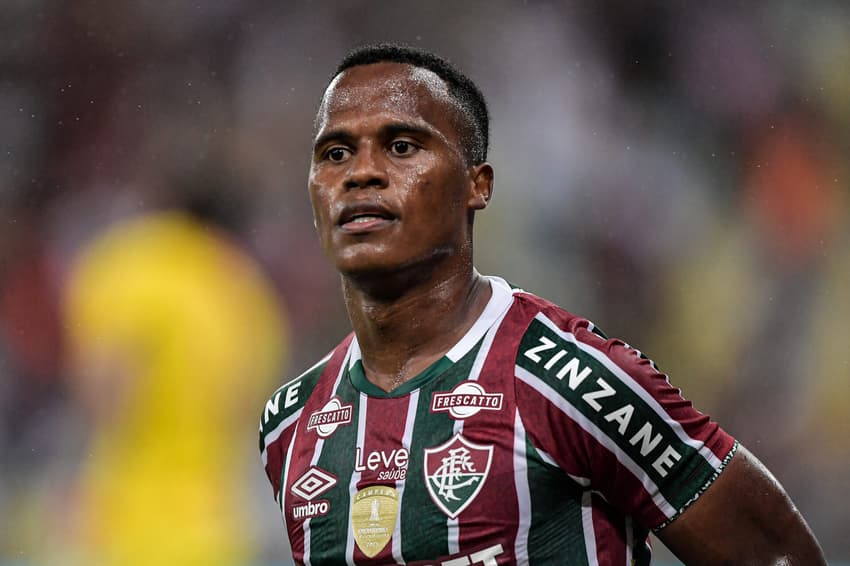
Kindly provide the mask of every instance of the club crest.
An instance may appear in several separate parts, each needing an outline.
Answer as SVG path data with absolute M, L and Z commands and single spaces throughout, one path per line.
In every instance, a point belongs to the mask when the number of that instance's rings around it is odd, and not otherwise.
M 481 490 L 488 476 L 492 459 L 493 446 L 479 445 L 471 442 L 458 433 L 445 443 L 437 447 L 425 449 L 424 462 L 425 481 L 430 495 L 435 504 L 450 518 L 454 519 L 469 506 Z

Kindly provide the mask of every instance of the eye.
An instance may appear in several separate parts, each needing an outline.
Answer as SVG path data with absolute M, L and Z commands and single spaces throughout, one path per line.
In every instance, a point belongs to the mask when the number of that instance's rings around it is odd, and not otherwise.
M 341 147 L 331 147 L 325 154 L 328 160 L 332 162 L 342 162 L 350 155 L 350 151 L 348 149 Z
M 403 140 L 398 140 L 391 143 L 390 149 L 391 153 L 398 156 L 404 156 L 412 154 L 416 151 L 417 147 L 410 142 Z

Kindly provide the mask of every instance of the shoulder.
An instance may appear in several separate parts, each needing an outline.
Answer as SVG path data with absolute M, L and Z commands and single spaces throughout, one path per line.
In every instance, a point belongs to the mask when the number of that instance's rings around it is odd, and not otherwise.
M 622 340 L 609 338 L 589 320 L 572 314 L 548 302 L 538 299 L 536 303 L 539 307 L 525 330 L 516 353 L 516 374 L 518 379 L 527 383 L 552 400 L 563 399 L 589 417 L 601 413 L 617 429 L 616 416 L 609 414 L 607 410 L 619 410 L 624 406 L 639 406 L 648 412 L 663 414 L 658 404 L 661 399 L 682 400 L 679 391 L 648 357 Z
M 642 352 L 621 340 L 609 338 L 589 321 L 552 306 L 535 314 L 524 333 L 516 355 L 515 377 L 538 398 L 542 397 L 580 426 L 601 444 L 634 462 L 633 469 L 650 467 L 658 482 L 665 477 L 675 461 L 691 452 L 696 453 L 709 463 L 714 471 L 721 469 L 723 460 L 733 448 L 733 439 L 727 435 L 706 415 L 697 411 L 653 361 Z
M 598 333 L 593 324 L 550 301 L 524 289 L 502 278 L 494 276 L 487 276 L 493 286 L 495 292 L 509 296 L 509 309 L 504 318 L 500 323 L 503 328 L 507 326 L 513 335 L 524 332 L 535 318 L 552 320 L 562 328 L 582 327 Z
M 572 401 L 578 395 L 584 395 L 590 387 L 627 389 L 642 397 L 651 396 L 659 389 L 672 389 L 666 375 L 662 374 L 651 360 L 641 352 L 619 339 L 611 339 L 592 322 L 534 294 L 514 289 L 513 313 L 514 335 L 518 337 L 515 354 L 516 377 L 552 399 L 566 397 Z M 598 404 L 591 401 L 591 407 L 597 408 Z
M 346 352 L 351 337 L 349 336 L 320 360 L 298 376 L 286 382 L 272 393 L 263 408 L 260 420 L 260 449 L 262 450 L 277 438 L 283 430 L 297 419 L 315 387 L 331 365 Z
M 514 324 L 521 324 L 523 328 L 523 341 L 539 339 L 541 333 L 549 333 L 560 336 L 576 338 L 593 343 L 599 340 L 606 341 L 608 337 L 589 320 L 577 315 L 558 305 L 546 299 L 520 288 L 511 285 L 514 299 L 512 309 L 514 316 Z
M 525 330 L 516 353 L 515 377 L 518 381 L 575 421 L 580 423 L 598 439 L 613 438 L 619 442 L 627 440 L 631 448 L 650 432 L 667 431 L 671 440 L 688 437 L 682 430 L 683 423 L 706 425 L 709 418 L 694 411 L 691 404 L 682 397 L 681 393 L 645 354 L 621 340 L 609 338 L 591 322 L 544 301 Z
M 515 308 L 523 313 L 524 324 L 523 333 L 517 353 L 517 365 L 541 377 L 553 375 L 557 381 L 564 380 L 565 374 L 555 367 L 570 363 L 574 357 L 577 361 L 603 365 L 608 371 L 622 374 L 616 368 L 640 371 L 646 370 L 657 371 L 653 363 L 641 352 L 619 339 L 611 339 L 589 319 L 576 315 L 552 302 L 520 289 L 514 289 Z

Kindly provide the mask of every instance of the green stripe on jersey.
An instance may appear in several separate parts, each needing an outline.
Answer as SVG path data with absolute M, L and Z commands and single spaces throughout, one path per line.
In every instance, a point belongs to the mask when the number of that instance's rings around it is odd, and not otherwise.
M 437 391 L 450 391 L 457 384 L 467 379 L 481 345 L 480 341 L 465 356 L 450 366 L 442 373 L 423 385 L 420 392 L 411 443 L 407 477 L 400 511 L 402 550 L 403 556 L 445 556 L 449 554 L 447 516 L 438 511 L 427 490 L 424 473 L 424 450 L 441 444 L 452 437 L 455 422 L 446 412 L 434 413 L 430 411 L 432 394 Z
M 531 442 L 526 439 L 526 454 L 527 470 L 531 501 L 531 519 L 528 537 L 529 564 L 567 564 L 579 566 L 589 565 L 582 530 L 582 516 L 581 501 L 583 490 L 562 471 L 545 463 Z
M 517 365 L 538 377 L 557 392 L 582 415 L 590 421 L 621 450 L 630 457 L 659 488 L 662 495 L 677 510 L 682 508 L 715 472 L 714 468 L 690 446 L 681 440 L 661 415 L 599 360 L 572 342 L 564 338 L 535 318 L 521 341 L 517 358 Z

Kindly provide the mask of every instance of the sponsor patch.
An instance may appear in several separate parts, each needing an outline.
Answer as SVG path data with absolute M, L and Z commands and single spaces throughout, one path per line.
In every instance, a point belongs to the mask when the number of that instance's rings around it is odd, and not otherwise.
M 318 435 L 323 438 L 329 437 L 336 431 L 338 427 L 350 424 L 352 421 L 352 404 L 344 405 L 337 397 L 333 397 L 318 411 L 312 413 L 308 419 L 307 430 L 315 430 Z
M 409 451 L 403 447 L 389 450 L 374 450 L 365 455 L 358 445 L 355 454 L 355 471 L 363 473 L 373 472 L 377 474 L 377 481 L 394 480 L 401 480 L 405 479 L 409 460 Z
M 367 557 L 372 558 L 381 552 L 392 537 L 398 516 L 399 500 L 399 495 L 396 489 L 386 486 L 371 486 L 359 490 L 354 496 L 351 513 L 351 521 L 354 538 L 358 546 Z
M 487 393 L 479 383 L 472 381 L 465 381 L 460 383 L 450 392 L 446 393 L 438 392 L 432 395 L 431 412 L 448 412 L 451 417 L 457 420 L 468 418 L 483 410 L 502 410 L 503 393 Z
M 467 508 L 480 492 L 489 474 L 493 451 L 493 446 L 479 445 L 471 442 L 458 433 L 444 444 L 424 450 L 424 472 L 427 489 L 434 503 L 450 518 L 454 519 Z

